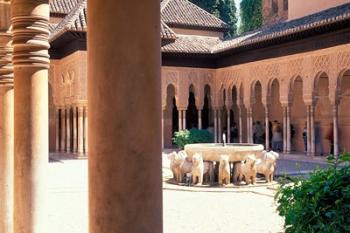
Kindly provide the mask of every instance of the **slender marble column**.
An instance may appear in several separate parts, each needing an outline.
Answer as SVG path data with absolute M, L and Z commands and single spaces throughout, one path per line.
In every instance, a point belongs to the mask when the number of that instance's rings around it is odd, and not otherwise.
M 230 120 L 231 111 L 228 107 L 227 110 L 227 143 L 231 143 L 231 134 L 230 130 L 231 126 L 230 127 L 231 118 Z
M 270 150 L 270 137 L 269 120 L 269 108 L 266 104 L 265 109 L 265 150 Z
M 202 111 L 200 108 L 198 111 L 198 128 L 201 129 L 202 129 Z
M 240 107 L 238 108 L 239 112 L 239 142 L 242 143 L 243 143 L 243 127 L 242 112 L 242 107 Z
M 182 130 L 182 110 L 178 109 L 178 129 L 179 131 Z
M 310 105 L 306 106 L 307 108 L 307 154 L 310 155 L 311 155 L 311 126 L 310 109 Z
M 162 136 L 161 134 L 162 142 L 162 149 L 164 149 L 164 114 L 165 108 L 162 108 L 161 113 L 161 123 L 162 123 L 161 128 L 161 132 Z
M 73 120 L 73 139 L 72 150 L 75 154 L 77 151 L 77 112 L 76 107 L 73 107 L 73 113 L 72 111 L 73 117 L 72 116 Z
M 214 142 L 217 143 L 218 141 L 218 132 L 217 127 L 218 129 L 217 122 L 217 111 L 216 109 L 212 110 L 214 111 Z
M 60 150 L 61 152 L 65 152 L 66 150 L 66 111 L 63 107 L 61 110 L 61 116 L 60 114 L 61 120 L 61 141 Z
M 253 128 L 252 130 L 253 122 L 252 109 L 250 106 L 247 110 L 247 121 L 248 123 L 247 127 L 248 143 L 253 143 Z
M 183 110 L 182 117 L 182 121 L 183 125 L 182 127 L 185 131 L 186 129 L 186 110 Z
M 88 112 L 88 108 L 86 107 L 85 106 L 84 122 L 84 138 L 85 150 L 85 154 L 88 155 L 89 147 L 89 137 L 88 130 L 89 132 L 88 122 L 89 116 Z
M 56 147 L 56 152 L 59 152 L 60 150 L 60 136 L 59 129 L 60 131 L 59 124 L 59 110 L 60 109 L 56 108 L 55 113 L 55 131 Z
M 286 108 L 286 120 L 287 128 L 286 132 L 287 131 L 286 152 L 289 153 L 291 152 L 291 110 L 290 112 L 291 108 L 289 105 Z
M 287 146 L 286 148 L 287 144 L 287 125 L 286 106 L 283 106 L 283 153 L 286 153 L 287 149 L 286 150 Z
M 315 108 L 312 104 L 310 107 L 310 116 L 311 132 L 311 155 L 315 155 L 315 126 L 315 122 L 314 117 L 315 119 L 315 114 L 314 112 Z
M 161 66 L 160 37 L 160 7 L 159 0 L 138 1 L 122 0 L 88 0 L 88 20 L 89 30 L 87 42 L 88 60 L 88 75 L 89 159 L 89 233 L 109 233 L 120 232 L 159 233 L 163 231 L 162 220 L 161 137 L 161 85 L 160 70 Z
M 13 43 L 14 51 L 13 55 L 14 75 L 14 128 L 15 132 L 14 141 L 15 145 L 14 204 L 14 233 L 46 233 L 50 231 L 47 227 L 48 208 L 46 204 L 47 196 L 47 189 L 46 180 L 47 176 L 48 154 L 49 149 L 48 144 L 49 133 L 48 124 L 48 79 L 49 57 L 48 53 L 49 43 L 48 44 L 49 30 L 48 24 L 49 16 L 49 1 L 41 0 L 11 0 Z
M 221 122 L 222 114 L 221 115 L 222 110 L 220 109 L 218 109 L 218 142 L 221 143 L 222 141 L 222 126 Z
M 14 100 L 13 77 L 13 69 L 11 61 L 12 56 L 11 39 L 11 35 L 6 33 L 0 33 L 0 232 L 7 233 L 13 233 L 13 229 L 14 225 L 13 220 L 13 205 L 14 201 L 13 197 L 14 179 Z M 2 6 L 0 2 L 0 7 Z
M 67 108 L 66 111 L 66 152 L 69 153 L 71 152 L 71 147 L 72 149 L 71 144 L 71 113 L 70 108 Z
M 339 153 L 339 147 L 338 130 L 338 123 L 339 125 L 338 118 L 338 107 L 337 102 L 333 107 L 333 137 L 334 151 L 334 155 L 338 155 Z
M 84 116 L 84 111 L 83 107 L 80 107 L 79 105 L 78 110 L 78 152 L 79 154 L 83 154 L 84 152 L 84 120 L 83 122 Z

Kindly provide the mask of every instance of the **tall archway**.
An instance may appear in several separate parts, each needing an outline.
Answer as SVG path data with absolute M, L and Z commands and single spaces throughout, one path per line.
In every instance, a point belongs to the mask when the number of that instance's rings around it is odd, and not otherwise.
M 271 148 L 274 150 L 283 151 L 283 134 L 286 130 L 285 126 L 283 122 L 283 109 L 280 100 L 280 85 L 278 79 L 273 79 L 271 83 L 270 83 L 268 87 L 269 109 L 269 118 L 271 123 L 270 138 Z M 276 136 L 278 135 L 278 129 L 282 130 L 280 137 Z M 282 145 L 281 142 L 281 136 L 282 138 Z M 276 143 L 279 141 L 281 143 Z
M 213 118 L 211 112 L 212 108 L 211 91 L 210 87 L 209 85 L 205 85 L 204 90 L 204 104 L 202 112 L 202 119 L 203 129 L 207 129 L 210 126 L 214 127 L 213 126 Z
M 186 128 L 189 129 L 194 128 L 198 128 L 198 110 L 196 106 L 195 91 L 194 86 L 191 84 L 189 88 L 189 92 L 188 105 L 186 113 Z
M 307 126 L 306 123 L 307 116 L 306 113 L 306 107 L 303 98 L 303 82 L 302 78 L 298 76 L 297 78 L 293 79 L 292 83 L 291 84 L 291 91 L 293 98 L 291 109 L 291 123 L 292 127 L 291 134 L 291 149 L 294 151 L 301 152 L 306 151 L 306 148 L 304 144 L 303 132 L 305 127 Z
M 330 130 L 332 130 L 332 118 L 333 120 L 332 108 L 329 96 L 329 79 L 327 73 L 321 73 L 315 80 L 314 94 L 316 99 L 315 112 L 314 135 L 315 133 L 315 151 L 316 155 L 322 154 L 330 152 L 330 143 L 327 139 L 327 135 Z
M 263 124 L 265 117 L 264 104 L 263 106 L 262 99 L 262 86 L 259 80 L 254 84 L 252 96 L 253 98 L 252 112 L 253 116 L 252 115 L 253 121 L 253 142 L 256 143 L 263 144 L 264 142 L 264 135 Z
M 176 104 L 176 100 L 175 95 L 176 97 L 175 87 L 171 84 L 167 86 L 166 94 L 167 92 L 166 99 L 166 107 L 163 113 L 164 126 L 163 127 L 164 132 L 163 133 L 164 147 L 169 148 L 173 147 L 172 146 L 172 138 L 175 132 L 179 130 L 178 125 L 178 112 Z
M 339 95 L 340 99 L 339 107 L 338 111 L 339 111 L 338 115 L 339 121 L 339 146 L 339 152 L 346 151 L 350 151 L 350 113 L 349 109 L 350 103 L 350 70 L 347 70 L 340 78 L 339 86 L 340 96 Z

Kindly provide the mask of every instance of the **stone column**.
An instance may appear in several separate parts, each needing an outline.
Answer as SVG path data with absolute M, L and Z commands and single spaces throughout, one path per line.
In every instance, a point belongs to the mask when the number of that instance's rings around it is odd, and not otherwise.
M 231 115 L 231 111 L 228 107 L 227 110 L 227 143 L 230 143 L 231 141 L 231 137 L 230 126 L 231 128 L 230 124 L 231 120 L 230 115 Z
M 73 139 L 72 150 L 75 154 L 78 150 L 77 149 L 77 112 L 76 107 L 73 107 L 73 113 L 72 111 L 73 117 Z
M 162 145 L 162 149 L 164 149 L 164 114 L 165 108 L 162 107 L 161 114 L 161 135 Z
M 72 149 L 71 144 L 71 114 L 70 107 L 66 109 L 66 152 L 69 153 L 71 152 L 71 147 Z
M 222 111 L 220 107 L 218 110 L 218 142 L 221 143 L 222 141 L 222 127 L 221 120 L 222 116 L 221 113 Z
M 179 131 L 182 130 L 182 110 L 178 109 L 178 129 Z
M 305 106 L 307 107 L 307 154 L 310 155 L 311 153 L 311 125 L 310 118 L 311 120 L 310 115 L 310 105 Z
M 78 109 L 78 152 L 79 154 L 83 154 L 84 152 L 84 123 L 83 119 L 84 115 L 84 111 L 83 107 L 79 106 Z
M 182 117 L 182 122 L 183 124 L 182 129 L 186 130 L 186 110 L 183 110 Z
M 315 114 L 314 112 L 315 108 L 312 104 L 310 107 L 310 116 L 311 132 L 311 155 L 315 155 L 315 126 L 315 122 L 314 117 L 315 119 Z
M 59 121 L 59 110 L 57 107 L 55 110 L 55 131 L 56 147 L 56 152 L 59 152 L 60 150 L 60 135 L 59 130 L 60 132 Z
M 253 122 L 252 117 L 252 109 L 253 108 L 249 107 L 247 109 L 247 142 L 249 143 L 253 143 L 253 137 L 252 126 Z
M 60 151 L 63 152 L 67 151 L 66 150 L 66 112 L 65 108 L 62 108 L 61 111 L 61 141 Z
M 338 130 L 338 123 L 339 125 L 338 118 L 338 105 L 336 102 L 333 107 L 333 135 L 334 151 L 334 155 L 338 155 L 339 153 L 339 147 Z
M 13 220 L 13 205 L 14 201 L 13 197 L 14 169 L 14 100 L 13 77 L 13 68 L 11 62 L 12 51 L 11 44 L 11 35 L 6 33 L 0 33 L 0 232 L 9 233 L 13 233 L 13 229 L 14 225 Z M 0 7 L 2 7 L 1 2 Z
M 286 108 L 287 108 L 286 106 L 282 106 L 283 110 L 283 153 L 286 153 L 287 149 L 286 150 L 287 146 L 286 148 L 287 142 L 287 119 L 286 112 L 287 112 Z
M 14 183 L 14 233 L 46 233 L 50 231 L 47 227 L 47 219 L 48 215 L 46 202 L 47 198 L 47 188 L 46 183 L 49 147 L 48 146 L 48 124 L 48 78 L 49 58 L 48 51 L 49 45 L 48 41 L 49 33 L 48 27 L 49 13 L 49 8 L 48 1 L 42 0 L 11 0 L 13 43 L 14 51 L 13 55 L 14 75 L 14 125 L 15 135 L 14 139 L 15 147 L 15 153 L 14 162 L 15 166 Z
M 89 136 L 88 131 L 89 131 L 88 122 L 88 111 L 87 107 L 85 107 L 84 124 L 84 141 L 85 149 L 85 153 L 87 156 L 89 149 L 89 139 L 88 134 Z
M 265 150 L 270 150 L 270 138 L 269 121 L 269 106 L 267 105 L 265 105 Z
M 218 132 L 217 128 L 218 130 L 217 121 L 217 111 L 216 109 L 212 110 L 214 111 L 214 142 L 217 143 L 218 141 Z
M 88 20 L 89 30 L 87 42 L 88 59 L 88 88 L 89 134 L 89 233 L 135 232 L 150 233 L 161 233 L 163 229 L 162 221 L 161 136 L 161 87 L 160 68 L 161 64 L 160 41 L 160 5 L 159 0 L 140 1 L 120 0 L 88 0 Z
M 243 127 L 242 112 L 242 107 L 240 107 L 238 108 L 239 112 L 239 142 L 242 143 L 243 143 Z
M 198 128 L 201 129 L 202 129 L 202 109 L 199 109 L 198 112 Z
M 291 108 L 289 104 L 286 108 L 286 117 L 287 131 L 286 152 L 289 153 L 291 152 Z

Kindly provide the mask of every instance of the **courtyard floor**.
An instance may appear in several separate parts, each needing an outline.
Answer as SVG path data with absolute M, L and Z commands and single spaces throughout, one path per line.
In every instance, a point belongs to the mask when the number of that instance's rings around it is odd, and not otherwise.
M 277 215 L 273 197 L 275 190 L 268 186 L 235 188 L 223 191 L 217 188 L 211 189 L 178 187 L 173 185 L 164 184 L 163 190 L 164 222 L 164 233 L 256 233 L 283 232 L 283 219 Z M 88 229 L 87 160 L 83 159 L 79 160 L 63 158 L 56 154 L 51 154 L 52 159 L 49 165 L 49 219 L 50 233 L 87 233 Z M 313 169 L 318 166 L 325 166 L 322 158 L 313 159 L 298 155 L 288 155 L 288 159 L 283 157 L 279 162 L 279 173 L 302 173 Z M 168 161 L 163 159 L 163 177 L 169 176 Z

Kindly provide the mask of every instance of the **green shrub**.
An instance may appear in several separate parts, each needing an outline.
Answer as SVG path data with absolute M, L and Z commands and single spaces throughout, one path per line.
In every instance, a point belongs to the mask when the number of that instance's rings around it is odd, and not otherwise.
M 285 233 L 337 233 L 350 232 L 350 168 L 349 164 L 350 158 L 350 154 L 346 153 L 338 157 L 331 156 L 327 158 L 331 165 L 328 169 L 322 170 L 318 169 L 311 174 L 309 178 L 294 178 L 291 182 L 282 184 L 275 197 L 278 204 L 278 211 L 281 216 L 285 217 Z
M 182 130 L 178 132 L 175 132 L 175 134 L 173 140 L 176 145 L 180 148 L 183 149 L 185 145 L 189 144 L 198 143 L 208 143 L 213 142 L 213 135 L 208 131 L 206 130 L 192 129 L 190 130 Z

